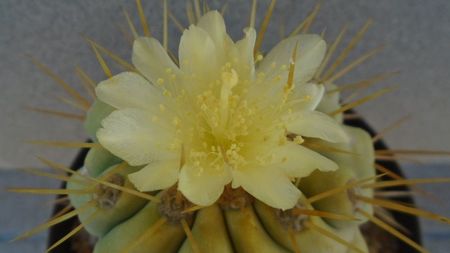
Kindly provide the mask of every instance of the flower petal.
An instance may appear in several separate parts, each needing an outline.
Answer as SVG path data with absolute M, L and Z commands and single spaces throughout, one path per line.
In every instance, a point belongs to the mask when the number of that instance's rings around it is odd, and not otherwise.
M 230 182 L 231 178 L 231 174 L 228 167 L 223 167 L 222 171 L 218 171 L 210 168 L 206 169 L 194 166 L 189 164 L 185 164 L 180 172 L 178 186 L 179 189 L 188 200 L 197 205 L 204 206 L 208 206 L 214 203 L 221 195 L 226 184 Z
M 337 143 L 338 142 L 348 142 L 349 138 L 348 136 L 339 123 L 329 116 L 323 113 L 316 111 L 301 111 L 287 116 L 286 121 L 286 126 L 288 131 L 299 135 L 308 137 L 319 138 L 329 142 Z
M 128 162 L 130 165 L 135 166 L 146 164 L 155 159 L 164 159 L 173 156 L 174 151 L 170 151 L 168 146 L 173 140 L 171 134 L 173 131 L 167 126 L 158 124 L 152 120 L 152 115 L 147 111 L 136 109 L 125 109 L 114 111 L 102 121 L 102 126 L 97 133 L 97 137 L 102 146 L 118 157 Z
M 324 86 L 320 84 L 310 83 L 300 84 L 294 88 L 291 95 L 290 94 L 290 99 L 289 103 L 292 107 L 294 111 L 310 110 L 314 110 L 319 104 L 324 96 L 325 90 Z
M 139 37 L 134 41 L 133 48 L 132 61 L 134 65 L 148 80 L 154 84 L 156 84 L 158 79 L 161 78 L 165 80 L 168 80 L 172 74 L 175 74 L 179 72 L 178 68 L 161 45 L 157 40 L 153 38 L 143 37 Z
M 96 140 L 96 134 L 97 130 L 101 127 L 101 121 L 106 117 L 112 112 L 116 109 L 98 99 L 97 98 L 89 109 L 86 114 L 86 117 L 83 126 L 86 131 L 92 139 Z
M 248 168 L 244 168 L 237 170 L 233 170 L 233 187 L 241 186 L 250 194 L 266 204 L 275 208 L 279 208 L 284 210 L 294 207 L 302 193 L 292 184 L 292 183 L 284 172 L 278 168 L 274 167 L 250 167 Z
M 235 46 L 235 50 L 232 51 L 231 60 L 237 72 L 241 79 L 246 79 L 250 80 L 253 79 L 255 69 L 253 51 L 256 39 L 256 32 L 254 28 L 244 28 L 245 37 L 242 39 L 236 42 Z
M 150 163 L 146 166 L 140 170 L 134 173 L 128 175 L 129 180 L 131 181 L 138 190 L 143 192 L 148 191 L 152 191 L 164 189 L 170 187 L 176 183 L 178 179 L 179 167 L 180 162 L 179 159 L 172 159 L 170 160 L 160 160 L 154 161 Z
M 164 101 L 160 90 L 159 90 L 138 74 L 130 72 L 123 72 L 99 83 L 96 89 L 96 94 L 100 100 L 118 109 L 130 108 L 153 109 L 158 108 L 158 105 Z
M 334 84 L 328 83 L 326 85 L 325 83 L 326 91 L 326 92 L 316 109 L 317 110 L 319 111 L 327 114 L 336 111 L 341 108 L 340 99 L 340 92 L 335 89 L 339 88 Z M 343 113 L 340 113 L 334 116 L 334 117 L 338 122 L 342 122 L 343 118 Z M 334 91 L 332 92 L 327 92 L 329 91 Z
M 194 85 L 194 83 L 208 82 L 217 79 L 219 76 L 220 71 L 219 62 L 217 58 L 217 52 L 215 44 L 207 32 L 197 26 L 191 25 L 188 29 L 183 32 L 179 47 L 179 57 L 181 69 L 183 72 L 201 80 L 201 82 L 194 82 L 189 85 Z
M 224 20 L 221 14 L 217 11 L 210 11 L 201 17 L 198 22 L 196 26 L 206 31 L 214 43 L 217 51 L 217 56 L 221 58 L 221 63 L 225 58 L 226 53 L 228 52 L 230 48 L 233 43 L 231 39 L 226 32 L 226 28 Z
M 287 143 L 272 151 L 272 153 L 275 157 L 277 161 L 273 166 L 283 169 L 290 177 L 296 177 L 300 178 L 308 176 L 312 172 L 317 169 L 321 171 L 333 171 L 339 168 L 338 167 L 337 164 L 333 161 L 320 154 L 300 145 L 296 144 L 292 142 L 287 142 Z
M 297 54 L 295 65 L 295 83 L 303 83 L 309 81 L 315 73 L 323 59 L 326 51 L 326 43 L 319 35 L 303 34 L 284 39 L 273 48 L 262 61 L 258 67 L 258 72 L 265 73 L 266 76 L 273 77 L 281 74 L 284 78 L 285 81 L 287 77 L 287 67 L 291 61 L 293 51 L 297 44 L 298 45 Z M 283 70 L 284 69 L 286 73 L 282 74 Z

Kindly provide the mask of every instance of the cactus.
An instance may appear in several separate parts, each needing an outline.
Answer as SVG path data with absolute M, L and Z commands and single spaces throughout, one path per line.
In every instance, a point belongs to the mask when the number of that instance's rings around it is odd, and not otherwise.
M 253 19 L 240 41 L 233 42 L 226 32 L 224 20 L 218 11 L 191 12 L 196 22 L 183 32 L 180 42 L 178 60 L 168 54 L 166 38 L 162 43 L 151 37 L 136 37 L 133 45 L 132 66 L 90 40 L 103 69 L 108 69 L 99 51 L 107 54 L 128 69 L 101 82 L 95 88 L 96 99 L 86 114 L 84 125 L 93 142 L 83 145 L 91 148 L 80 171 L 74 171 L 43 158 L 46 165 L 71 173 L 65 190 L 75 211 L 55 218 L 59 222 L 78 214 L 82 227 L 98 239 L 95 245 L 94 253 L 149 252 L 168 253 L 245 252 L 343 253 L 370 252 L 360 230 L 360 225 L 374 220 L 374 205 L 396 209 L 393 203 L 382 205 L 374 196 L 374 188 L 378 188 L 375 167 L 376 156 L 371 135 L 362 129 L 343 124 L 343 112 L 351 108 L 340 104 L 340 90 L 335 82 L 343 72 L 335 73 L 333 68 L 325 70 L 331 55 L 340 39 L 328 46 L 321 36 L 306 33 L 318 10 L 313 11 L 300 28 L 289 37 L 282 40 L 266 54 L 260 51 L 265 28 L 256 33 Z M 409 213 L 431 217 L 449 223 L 446 218 L 412 208 Z M 354 106 L 382 94 L 383 90 L 356 102 Z M 398 236 L 414 248 L 423 251 L 420 245 Z M 269 19 L 275 3 L 271 2 L 265 20 Z M 408 180 L 397 180 L 394 184 L 409 184 Z M 356 38 L 360 37 L 368 28 L 367 23 Z M 58 246 L 63 240 L 53 245 L 50 250 Z M 142 7 L 137 0 L 142 19 Z M 344 53 L 337 60 L 344 61 Z M 25 235 L 35 234 L 40 228 Z M 168 12 L 165 2 L 166 22 Z

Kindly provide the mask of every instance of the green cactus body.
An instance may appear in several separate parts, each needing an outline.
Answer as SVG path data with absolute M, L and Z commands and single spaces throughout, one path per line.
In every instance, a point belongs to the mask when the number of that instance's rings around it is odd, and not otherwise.
M 113 208 L 104 210 L 97 206 L 91 210 L 81 213 L 80 218 L 82 222 L 95 212 L 99 211 L 99 218 L 92 222 L 86 224 L 87 231 L 100 237 L 95 248 L 96 253 L 122 252 L 127 249 L 131 252 L 192 252 L 195 247 L 202 252 L 217 252 L 221 253 L 236 252 L 295 252 L 297 247 L 301 252 L 322 253 L 339 253 L 352 252 L 347 246 L 325 236 L 307 224 L 312 224 L 335 235 L 343 240 L 354 243 L 358 248 L 367 251 L 367 248 L 358 227 L 364 220 L 351 221 L 300 215 L 291 221 L 280 215 L 283 211 L 271 207 L 259 201 L 250 201 L 244 197 L 245 204 L 232 207 L 216 204 L 194 212 L 191 224 L 192 234 L 197 240 L 193 243 L 187 238 L 179 220 L 165 222 L 153 231 L 151 226 L 156 226 L 165 216 L 160 203 L 151 202 L 145 205 L 146 201 L 132 195 L 121 193 Z M 351 127 L 345 127 L 345 131 L 349 134 L 351 140 L 347 145 L 325 143 L 333 148 L 342 150 L 348 153 L 330 152 L 321 152 L 338 163 L 339 170 L 332 172 L 315 171 L 309 176 L 301 180 L 299 184 L 301 190 L 306 196 L 300 201 L 306 209 L 324 211 L 342 215 L 355 216 L 355 204 L 347 190 L 311 204 L 307 204 L 306 197 L 362 179 L 374 176 L 373 161 L 373 150 L 370 137 L 362 130 Z M 104 149 L 91 149 L 86 159 L 86 166 L 90 166 L 89 174 L 102 178 L 119 165 L 109 166 L 119 160 Z M 70 195 L 71 202 L 77 209 L 93 199 L 93 195 Z M 119 170 L 122 177 L 137 170 L 134 166 Z M 67 189 L 82 189 L 87 186 L 74 182 L 70 182 Z M 363 208 L 368 212 L 372 212 L 371 206 L 358 204 L 358 208 Z M 367 196 L 372 196 L 372 191 L 362 191 L 358 193 Z M 127 180 L 125 186 L 132 187 Z M 79 180 L 79 176 L 72 177 Z
M 84 127 L 89 136 L 95 140 L 96 140 L 96 133 L 99 128 L 100 128 L 102 120 L 111 113 L 114 109 L 114 108 L 107 104 L 99 100 L 95 100 L 94 102 L 86 114 L 86 118 L 84 123 Z
M 147 201 L 141 198 L 113 189 L 96 185 L 93 189 L 91 194 L 70 194 L 69 197 L 72 205 L 78 209 L 82 209 L 78 214 L 80 221 L 84 224 L 87 231 L 96 236 L 102 236 L 118 224 L 133 215 L 145 205 Z M 136 168 L 131 167 L 121 168 L 118 172 L 109 174 L 107 173 L 112 171 L 119 166 L 112 166 L 103 173 L 98 176 L 108 182 L 120 185 L 124 187 L 133 188 L 132 184 L 126 179 L 126 174 L 136 171 Z M 85 185 L 78 182 L 88 182 L 78 175 L 72 175 L 73 180 L 68 182 L 67 189 L 72 190 L 87 190 L 93 188 L 92 184 Z
M 195 221 L 192 227 L 192 232 L 194 237 L 200 240 L 198 244 L 200 252 L 230 253 L 234 252 L 232 243 L 228 235 L 228 231 L 223 214 L 223 212 L 220 207 L 216 204 L 198 211 L 196 215 Z M 189 240 L 185 240 L 182 246 L 178 252 L 181 253 L 196 253 L 192 251 L 192 244 Z
M 325 145 L 343 151 L 341 152 L 322 152 L 323 154 L 337 162 L 339 166 L 339 170 L 332 172 L 323 172 L 315 171 L 308 177 L 302 179 L 299 185 L 303 193 L 310 196 L 360 180 L 370 178 L 375 176 L 374 161 L 374 151 L 372 141 L 369 135 L 364 131 L 360 129 L 346 126 L 345 129 L 351 138 L 350 142 L 346 144 L 338 144 L 322 143 Z M 372 206 L 358 201 L 354 198 L 354 194 L 359 194 L 368 197 L 373 197 L 373 189 L 356 187 L 351 190 L 346 190 L 322 200 L 320 200 L 313 204 L 317 209 L 336 213 L 350 215 L 355 215 L 356 208 L 360 208 L 369 213 L 373 212 Z M 328 220 L 326 220 L 334 226 L 339 227 L 345 226 L 352 223 L 347 221 Z M 358 215 L 359 223 L 363 223 L 367 221 L 366 217 Z
M 357 224 L 337 229 L 330 225 L 319 217 L 311 216 L 303 221 L 302 217 L 296 228 L 287 226 L 278 213 L 281 211 L 270 207 L 259 201 L 253 203 L 237 209 L 223 208 L 216 204 L 196 212 L 195 217 L 191 225 L 192 233 L 195 239 L 195 246 L 201 252 L 217 252 L 221 253 L 236 252 L 252 253 L 261 252 L 272 252 L 281 253 L 296 252 L 296 247 L 302 252 L 313 253 L 341 253 L 352 252 L 344 245 L 325 236 L 316 230 L 308 227 L 308 223 L 312 223 L 316 226 L 326 230 L 344 240 L 357 243 L 359 249 L 366 248 L 364 240 L 363 241 Z M 168 221 L 159 226 L 158 223 L 164 216 L 158 203 L 150 202 L 138 212 L 114 227 L 107 233 L 100 237 L 95 247 L 95 253 L 131 252 L 136 253 L 152 252 L 183 253 L 190 252 L 197 253 L 193 250 L 192 243 L 186 236 L 180 223 L 172 223 Z M 291 232 L 297 246 L 293 246 Z M 152 226 L 158 226 L 155 230 Z
M 121 162 L 121 160 L 102 147 L 100 146 L 98 147 L 94 147 L 89 150 L 85 159 L 84 166 L 88 172 L 89 176 L 97 177 L 110 167 Z
M 151 229 L 153 225 L 157 224 L 162 217 L 158 210 L 158 204 L 151 202 L 137 213 L 112 229 L 109 233 L 99 239 L 95 247 L 94 253 L 121 253 L 127 250 L 134 253 L 138 253 L 142 252 L 151 253 L 168 252 L 166 253 L 177 252 L 185 237 L 184 231 L 181 226 L 168 223 L 163 224 L 153 231 Z

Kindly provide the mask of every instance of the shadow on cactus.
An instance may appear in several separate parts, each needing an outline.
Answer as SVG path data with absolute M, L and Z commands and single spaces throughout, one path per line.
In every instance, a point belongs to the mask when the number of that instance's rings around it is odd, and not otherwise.
M 40 145 L 74 148 L 90 148 L 79 171 L 40 157 L 44 164 L 54 169 L 55 174 L 27 169 L 30 173 L 66 181 L 66 189 L 41 189 L 17 188 L 10 191 L 25 193 L 66 195 L 56 200 L 71 202 L 50 220 L 18 237 L 23 239 L 77 216 L 82 223 L 48 248 L 49 252 L 84 229 L 96 239 L 93 251 L 97 253 L 132 252 L 224 252 L 302 252 L 325 253 L 370 252 L 361 231 L 360 226 L 370 221 L 421 253 L 427 250 L 409 238 L 401 225 L 392 218 L 387 210 L 393 210 L 448 223 L 447 218 L 390 199 L 415 193 L 424 194 L 416 185 L 427 183 L 448 183 L 449 178 L 405 179 L 375 161 L 396 160 L 398 155 L 450 155 L 446 152 L 407 150 L 375 150 L 374 144 L 383 135 L 371 136 L 366 130 L 343 123 L 345 118 L 356 118 L 357 114 L 344 112 L 387 93 L 390 89 L 385 88 L 357 100 L 358 93 L 396 73 L 385 73 L 351 84 L 338 85 L 339 79 L 380 51 L 378 47 L 343 66 L 352 50 L 360 41 L 372 23 L 368 21 L 341 51 L 336 53 L 348 27 L 343 28 L 332 43 L 327 44 L 321 35 L 308 32 L 319 10 L 320 4 L 288 35 L 266 54 L 260 48 L 276 2 L 272 0 L 257 32 L 255 28 L 257 0 L 252 3 L 249 26 L 244 30 L 242 39 L 235 42 L 227 34 L 222 11 L 211 10 L 207 3 L 189 2 L 187 10 L 189 25 L 186 29 L 169 11 L 167 1 L 163 2 L 163 38 L 161 43 L 151 35 L 140 0 L 136 5 L 144 33 L 141 37 L 125 11 L 133 42 L 131 64 L 92 40 L 87 38 L 107 78 L 97 84 L 82 69 L 76 70 L 93 102 L 74 89 L 44 65 L 33 59 L 39 68 L 52 77 L 69 94 L 68 103 L 84 111 L 81 115 L 41 108 L 30 108 L 39 112 L 83 122 L 93 142 L 32 141 Z M 177 58 L 168 48 L 168 27 L 169 17 L 182 32 Z M 108 62 L 114 62 L 123 68 L 122 72 L 113 75 Z M 411 185 L 411 191 L 388 191 L 390 187 Z M 341 92 L 348 92 L 350 96 L 341 100 Z

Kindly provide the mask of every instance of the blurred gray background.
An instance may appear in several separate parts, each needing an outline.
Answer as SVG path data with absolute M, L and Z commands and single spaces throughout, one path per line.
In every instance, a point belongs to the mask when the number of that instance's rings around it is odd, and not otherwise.
M 55 99 L 65 93 L 51 79 L 40 72 L 25 55 L 30 54 L 49 66 L 70 83 L 82 90 L 79 82 L 74 73 L 74 66 L 81 66 L 97 81 L 105 78 L 89 47 L 82 38 L 82 34 L 88 36 L 127 59 L 130 55 L 130 47 L 119 27 L 126 27 L 122 8 L 126 8 L 140 30 L 134 1 L 116 0 L 91 1 L 87 0 L 0 0 L 0 187 L 17 186 L 55 187 L 60 183 L 23 174 L 13 170 L 22 167 L 33 167 L 44 168 L 36 159 L 37 154 L 69 165 L 77 150 L 41 147 L 25 144 L 26 140 L 38 139 L 61 140 L 84 140 L 86 136 L 79 122 L 70 120 L 62 120 L 24 110 L 28 105 L 80 113 Z M 325 0 L 323 7 L 313 28 L 313 32 L 320 32 L 326 27 L 326 39 L 331 42 L 344 24 L 349 23 L 351 35 L 370 17 L 376 22 L 361 45 L 356 48 L 352 58 L 383 43 L 387 48 L 374 59 L 343 78 L 337 83 L 348 83 L 381 72 L 400 70 L 401 74 L 387 81 L 384 85 L 397 85 L 398 89 L 382 98 L 362 106 L 357 109 L 375 129 L 380 130 L 405 115 L 411 115 L 412 119 L 401 127 L 385 136 L 385 140 L 392 148 L 450 150 L 450 0 L 388 0 L 368 1 L 346 0 Z M 23 231 L 45 220 L 49 215 L 52 197 L 22 196 L 0 191 L 0 252 L 44 252 L 46 233 L 24 241 L 8 244 L 8 240 Z M 284 30 L 289 32 L 307 13 L 316 2 L 311 0 L 279 0 L 266 36 L 265 49 L 272 47 Z M 450 159 L 435 159 L 424 159 L 423 163 L 402 163 L 405 174 L 409 177 L 450 177 Z M 450 227 L 433 222 L 422 221 L 425 245 L 432 252 L 450 252 Z M 230 0 L 225 19 L 230 32 L 235 40 L 241 37 L 243 28 L 248 22 L 250 1 Z M 450 217 L 450 188 L 448 184 L 423 186 L 438 196 L 439 202 L 418 199 L 419 206 Z M 145 11 L 154 36 L 161 38 L 162 14 L 162 1 L 143 0 Z M 185 1 L 171 0 L 171 10 L 183 24 L 188 24 L 184 13 Z M 171 22 L 170 45 L 175 52 L 180 34 Z M 261 0 L 258 10 L 258 24 L 269 1 Z M 210 6 L 219 6 L 221 1 L 210 0 Z M 344 42 L 350 41 L 348 35 Z

